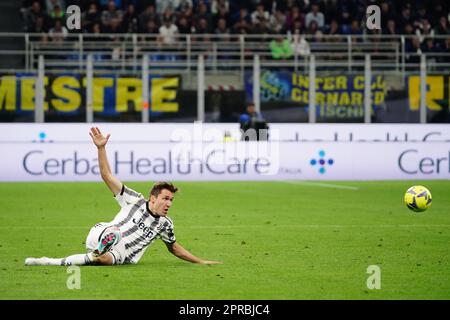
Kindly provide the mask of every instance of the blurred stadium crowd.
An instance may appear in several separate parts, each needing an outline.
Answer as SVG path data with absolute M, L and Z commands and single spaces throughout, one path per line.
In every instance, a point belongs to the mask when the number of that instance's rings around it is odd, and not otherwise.
M 382 34 L 431 35 L 449 35 L 450 2 L 446 0 L 421 1 L 419 0 L 403 1 L 339 0 L 176 0 L 81 0 L 76 1 L 62 0 L 24 0 L 21 11 L 25 32 L 53 33 L 66 34 L 70 31 L 65 28 L 66 7 L 73 4 L 80 6 L 82 13 L 82 31 L 88 33 L 139 33 L 162 34 L 168 33 L 191 34 L 285 34 L 289 32 L 314 35 L 333 34 L 361 34 L 368 31 L 364 26 L 367 5 L 376 4 L 381 8 Z
M 300 55 L 307 55 L 310 50 L 309 43 L 320 42 L 346 42 L 345 35 L 379 34 L 381 41 L 400 42 L 398 35 L 405 35 L 405 52 L 414 54 L 429 53 L 441 54 L 450 52 L 450 0 L 412 0 L 408 1 L 356 0 L 74 0 L 24 0 L 21 10 L 24 23 L 24 31 L 41 35 L 41 42 L 64 42 L 70 32 L 82 32 L 96 37 L 97 42 L 103 38 L 102 34 L 111 33 L 117 34 L 136 33 L 151 37 L 166 45 L 176 44 L 178 35 L 192 34 L 197 36 L 194 41 L 208 42 L 212 40 L 223 40 L 232 35 L 269 35 L 269 46 L 273 59 L 291 59 L 294 53 L 292 35 L 302 35 L 298 48 Z M 82 13 L 82 30 L 69 31 L 65 26 L 66 8 L 71 4 L 79 5 Z M 381 30 L 369 30 L 365 26 L 367 5 L 377 4 L 381 10 Z M 407 62 L 419 62 L 419 56 L 407 56 Z M 442 62 L 448 62 L 449 57 L 441 56 L 437 59 Z M 363 38 L 353 38 L 353 41 L 361 42 Z

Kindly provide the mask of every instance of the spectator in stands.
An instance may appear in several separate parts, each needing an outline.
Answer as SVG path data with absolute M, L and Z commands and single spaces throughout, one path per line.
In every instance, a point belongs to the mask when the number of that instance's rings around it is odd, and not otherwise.
M 212 31 L 210 25 L 209 27 L 208 22 L 205 18 L 201 18 L 197 25 L 195 32 L 198 35 L 202 35 L 198 37 L 195 40 L 199 41 L 208 42 L 212 40 L 210 34 L 211 36 Z
M 290 59 L 293 55 L 293 50 L 290 43 L 288 39 L 286 39 L 281 35 L 277 35 L 274 40 L 273 40 L 269 43 L 269 47 L 271 51 L 272 59 L 277 60 L 285 60 Z
M 420 56 L 418 55 L 422 54 L 420 39 L 416 36 L 412 38 L 411 39 L 411 45 L 412 46 L 408 47 L 405 46 L 406 52 L 406 60 L 408 63 L 412 63 L 417 64 L 420 62 Z
M 42 9 L 41 5 L 38 1 L 34 1 L 31 6 L 27 9 L 25 10 L 25 14 L 24 18 L 25 22 L 25 31 L 30 32 L 35 32 L 36 24 L 38 17 L 43 17 L 44 21 L 46 18 L 46 16 Z
M 270 16 L 269 27 L 273 33 L 284 33 L 286 29 L 286 17 L 284 13 L 280 10 L 276 10 L 275 13 Z
M 361 28 L 360 21 L 357 19 L 353 19 L 349 29 L 345 30 L 343 33 L 343 34 L 354 35 L 362 35 L 363 33 Z M 351 39 L 355 42 L 362 41 L 360 40 L 362 39 L 354 37 L 356 38 Z
M 439 23 L 435 28 L 435 35 L 441 37 L 436 39 L 436 47 L 441 48 L 445 47 L 445 43 L 446 39 L 444 36 L 450 37 L 450 29 L 448 25 L 448 21 L 446 17 L 444 16 L 443 16 L 439 18 Z
M 175 11 L 178 16 L 185 15 L 192 15 L 193 4 L 192 0 L 179 0 L 178 3 L 177 7 L 176 5 Z
M 393 8 L 390 2 L 384 1 L 383 1 L 380 6 L 381 12 L 381 25 L 383 32 L 386 28 L 387 30 L 388 21 L 394 19 L 395 21 L 395 16 L 393 10 Z
M 178 0 L 157 0 L 155 1 L 156 5 L 156 11 L 158 14 L 162 14 L 168 9 L 169 9 L 173 12 L 174 12 L 177 6 L 177 4 Z
M 409 23 L 405 25 L 402 33 L 403 34 L 407 36 L 414 36 L 415 34 L 415 30 L 412 24 L 410 23 Z
M 431 17 L 430 16 L 427 12 L 426 6 L 424 4 L 420 4 L 420 6 L 419 6 L 416 14 L 414 18 L 414 21 L 418 23 L 416 24 L 420 24 L 421 21 L 425 19 L 430 20 Z
M 249 23 L 251 23 L 250 14 L 249 16 L 248 9 L 244 7 L 240 7 L 239 10 L 234 13 L 232 13 L 230 19 L 231 19 L 231 23 L 233 26 L 237 23 L 243 19 L 247 21 Z
M 251 21 L 254 26 L 262 22 L 267 24 L 269 22 L 270 16 L 269 12 L 267 11 L 265 11 L 264 6 L 262 3 L 258 3 L 256 7 L 255 11 L 252 12 L 251 17 Z
M 298 29 L 299 24 L 308 28 L 312 20 L 318 24 L 308 31 L 313 34 L 319 30 L 331 34 L 362 34 L 361 22 L 365 17 L 365 11 L 368 4 L 379 4 L 381 8 L 382 29 L 384 34 L 397 34 L 405 32 L 405 27 L 409 24 L 416 28 L 421 40 L 434 34 L 448 36 L 449 8 L 448 1 L 436 0 L 429 4 L 421 0 L 403 2 L 371 0 L 248 0 L 241 1 L 233 0 L 93 0 L 68 1 L 64 0 L 23 0 L 24 29 L 29 32 L 40 32 L 47 30 L 53 20 L 60 19 L 64 23 L 65 7 L 73 3 L 83 6 L 83 30 L 90 33 L 95 22 L 101 21 L 102 31 L 107 32 L 146 32 L 148 20 L 154 20 L 158 26 L 164 17 L 171 16 L 173 23 L 184 15 L 188 26 L 182 33 L 195 32 L 189 25 L 193 23 L 198 24 L 202 18 L 206 19 L 209 32 L 214 33 L 218 28 L 218 21 L 222 19 L 226 21 L 226 29 L 238 33 L 275 33 L 284 33 L 288 30 Z M 444 47 L 445 40 L 434 39 L 434 47 Z M 381 34 L 370 30 L 364 29 L 365 34 Z M 99 4 L 107 8 L 99 14 Z M 338 27 L 336 31 L 333 20 L 337 20 Z M 125 15 L 120 10 L 127 7 Z M 254 10 L 249 16 L 248 10 Z M 204 33 L 201 28 L 197 31 Z M 141 11 L 145 6 L 145 11 Z
M 196 40 L 203 41 L 205 42 L 210 41 L 210 36 L 209 38 L 208 34 L 211 34 L 210 25 L 209 27 L 208 22 L 206 18 L 202 17 L 198 22 L 196 27 L 195 30 L 195 34 L 198 35 L 204 35 L 200 37 L 201 36 L 196 37 Z
M 67 36 L 68 35 L 68 31 L 64 25 L 63 24 L 61 20 L 57 19 L 55 22 L 54 27 L 49 30 L 49 36 L 52 42 L 63 42 Z
M 284 5 L 285 11 L 286 12 L 291 10 L 295 7 L 298 7 L 301 12 L 305 12 L 306 13 L 310 4 L 313 1 L 307 0 L 287 0 Z M 339 0 L 335 0 L 337 1 Z
M 111 60 L 115 61 L 119 61 L 121 60 L 121 56 L 124 54 L 123 49 L 121 44 L 121 40 L 120 38 L 115 36 L 111 36 L 108 40 L 112 42 L 111 47 Z M 116 67 L 112 67 L 112 69 L 118 68 L 117 65 Z M 115 28 L 120 29 L 120 25 Z
M 293 25 L 289 31 L 293 34 L 304 34 L 306 30 L 305 29 L 302 20 L 299 18 L 295 20 Z
M 228 26 L 230 25 L 229 18 L 229 12 L 226 8 L 225 6 L 220 6 L 218 9 L 217 13 L 213 14 L 213 25 L 217 27 L 218 23 L 218 22 L 220 19 L 224 19 L 226 21 L 226 25 Z
M 217 15 L 218 14 L 220 10 L 222 10 L 228 13 L 229 13 L 229 9 L 230 5 L 228 0 L 212 0 L 211 7 L 211 12 L 213 15 Z
M 320 10 L 318 3 L 313 3 L 311 6 L 311 11 L 306 15 L 305 20 L 305 24 L 310 27 L 311 22 L 314 21 L 316 22 L 319 29 L 323 28 L 325 24 L 325 19 L 323 14 Z
M 411 12 L 410 5 L 408 4 L 404 7 L 403 7 L 401 15 L 398 19 L 397 23 L 397 27 L 402 28 L 403 28 L 408 24 L 412 24 L 412 26 L 414 22 L 412 16 L 411 17 Z
M 42 44 L 48 44 L 49 40 L 48 33 L 42 33 L 39 41 Z
M 26 16 L 27 12 L 32 5 L 34 1 L 38 1 L 36 0 L 22 0 L 22 4 L 20 9 L 20 13 L 21 13 L 23 19 L 25 19 L 25 14 Z
M 197 13 L 193 16 L 195 16 L 195 21 L 199 22 L 201 19 L 205 19 L 207 22 L 208 26 L 211 26 L 213 22 L 212 19 L 212 17 L 209 11 L 208 10 L 208 6 L 203 2 L 199 2 L 198 6 L 197 7 Z
M 121 33 L 123 32 L 123 28 L 121 22 L 121 20 L 117 19 L 112 19 L 108 26 L 106 28 L 105 26 L 104 32 L 107 33 Z M 114 39 L 117 39 L 115 38 L 117 37 L 113 36 Z
M 290 4 L 291 6 L 294 1 L 276 0 L 263 0 L 264 5 L 267 11 L 272 15 L 279 11 L 283 13 L 285 13 L 287 9 L 287 8 Z M 304 5 L 304 1 L 297 1 L 299 0 L 295 1 L 299 4 Z
M 64 13 L 66 8 L 65 3 L 65 1 L 63 0 L 46 0 L 46 4 L 47 14 L 50 15 L 54 10 L 56 6 L 58 6 Z
M 325 24 L 325 25 L 329 25 L 331 23 L 331 19 L 335 19 L 339 16 L 340 10 L 338 0 L 328 0 L 322 7 L 322 13 L 324 14 Z
M 245 20 L 243 19 L 239 21 L 233 26 L 233 30 L 232 28 L 234 34 L 251 34 L 252 30 L 252 26 Z
M 389 19 L 386 24 L 386 26 L 382 31 L 383 34 L 388 36 L 390 37 L 383 40 L 388 41 L 392 41 L 396 42 L 397 41 L 396 38 L 395 38 L 389 36 L 394 36 L 398 34 L 398 29 L 397 31 L 395 20 L 393 19 Z
M 148 27 L 148 23 L 150 20 L 154 21 L 158 26 L 159 22 L 159 17 L 155 10 L 155 5 L 151 4 L 146 7 L 144 12 L 140 13 L 138 17 L 138 21 L 139 29 L 144 32 L 147 28 Z
M 435 53 L 439 51 L 435 44 L 434 39 L 432 38 L 426 38 L 428 39 L 424 40 L 421 46 L 421 51 L 424 53 Z
M 450 30 L 447 18 L 445 16 L 441 16 L 439 19 L 439 23 L 438 24 L 435 28 L 435 35 L 440 35 L 444 36 L 446 35 L 450 35 Z
M 65 14 L 64 10 L 63 12 L 60 6 L 59 8 L 59 5 L 55 5 L 49 15 L 50 23 L 51 27 L 52 26 L 54 25 L 56 20 L 59 20 L 64 21 Z
M 313 20 L 309 23 L 308 28 L 306 33 L 310 35 L 316 35 L 317 32 L 320 31 L 318 27 L 318 23 L 314 20 Z
M 103 7 L 104 8 L 108 6 L 110 0 L 97 0 L 97 2 L 99 2 L 100 7 Z M 122 6 L 122 0 L 111 0 L 114 1 L 116 7 L 119 8 Z
M 409 24 L 406 24 L 403 31 L 403 35 L 405 36 L 405 51 L 408 52 L 412 52 L 413 50 L 412 38 L 416 37 L 413 25 L 411 23 L 407 23 Z
M 125 0 L 127 4 L 128 3 L 132 3 L 135 5 L 136 11 L 138 15 L 143 12 L 144 12 L 148 5 L 152 4 L 155 5 L 155 0 Z
M 173 9 L 167 8 L 166 9 L 163 13 L 161 18 L 163 21 L 167 19 L 171 20 L 173 24 L 174 22 L 175 24 L 176 18 L 172 10 Z
M 329 38 L 331 39 L 329 40 L 333 42 L 337 42 L 341 41 L 341 37 L 338 35 L 342 34 L 337 20 L 336 19 L 332 19 L 330 23 L 329 29 L 327 33 L 329 35 L 334 37 Z
M 298 57 L 306 56 L 310 54 L 310 46 L 308 42 L 307 40 L 306 42 L 305 36 L 297 32 L 295 32 L 291 38 L 291 47 L 293 51 L 294 55 L 296 53 Z
M 101 21 L 101 16 L 99 10 L 98 12 L 97 4 L 94 2 L 90 4 L 88 9 L 82 16 L 83 29 L 88 32 L 93 32 L 93 27 L 95 23 L 100 23 Z
M 425 38 L 430 37 L 434 37 L 434 30 L 428 20 L 429 19 L 423 19 L 416 29 L 416 34 L 419 38 L 421 43 L 423 42 Z
M 430 21 L 439 21 L 440 18 L 444 16 L 445 18 L 448 14 L 449 16 L 449 7 L 447 3 L 447 10 L 444 10 L 443 3 L 442 4 L 443 0 L 439 1 L 433 5 L 433 9 L 431 13 L 431 16 Z M 450 18 L 449 21 L 450 23 Z
M 178 27 L 173 23 L 171 18 L 167 17 L 165 17 L 163 21 L 163 25 L 159 28 L 159 36 L 160 34 L 159 40 L 164 44 L 174 44 L 176 41 L 176 37 L 178 34 Z
M 248 34 L 250 33 L 252 29 L 248 16 L 247 11 L 245 8 L 241 8 L 239 12 L 239 19 L 233 26 L 233 32 L 236 34 Z
M 317 30 L 314 35 L 312 39 L 311 38 L 311 42 L 316 42 L 314 43 L 323 42 L 325 41 L 323 32 L 321 30 Z
M 103 28 L 108 31 L 117 30 L 117 27 L 122 23 L 123 17 L 123 12 L 120 10 L 116 8 L 116 5 L 114 0 L 109 0 L 108 3 L 107 10 L 102 11 L 101 19 Z
M 337 19 L 332 19 L 329 26 L 327 34 L 327 42 L 335 42 L 340 43 L 338 42 L 343 42 L 344 40 L 341 35 L 342 34 L 340 28 L 339 24 Z M 332 60 L 340 59 L 344 60 L 348 58 L 347 54 L 343 52 L 336 52 L 336 54 L 331 57 L 325 57 L 326 59 L 330 58 Z
M 103 35 L 102 32 L 101 28 L 101 24 L 100 22 L 96 22 L 91 26 L 91 30 L 89 36 L 90 39 L 94 39 L 96 41 L 105 41 L 110 40 L 110 39 Z M 110 56 L 106 57 L 101 53 L 94 53 L 93 58 L 94 56 L 94 60 L 102 60 L 105 58 L 109 60 Z M 98 51 L 94 48 L 85 48 L 86 51 Z
M 295 21 L 299 20 L 303 21 L 300 10 L 301 9 L 297 6 L 293 6 L 287 15 L 286 18 L 286 27 L 289 31 L 290 30 L 293 28 L 294 24 Z
M 355 1 L 356 0 L 339 0 L 338 3 L 338 7 L 341 12 L 344 11 L 350 11 L 350 8 L 354 8 L 356 6 Z M 366 6 L 373 4 L 377 1 L 374 0 L 367 0 Z
M 269 26 L 268 21 L 262 20 L 252 26 L 252 33 L 255 34 L 271 34 L 272 32 Z
M 33 32 L 39 33 L 43 33 L 48 31 L 44 17 L 45 16 L 38 16 L 36 22 Z
M 160 33 L 160 29 L 155 20 L 152 19 L 147 21 L 147 24 L 143 30 L 142 28 L 142 32 L 146 34 L 158 34 Z
M 344 7 L 341 12 L 339 20 L 339 22 L 341 25 L 342 29 L 346 30 L 349 29 L 352 21 L 352 15 L 350 9 L 346 7 Z
M 227 23 L 225 19 L 222 18 L 218 20 L 217 26 L 215 30 L 215 34 L 221 35 L 223 36 L 229 34 L 230 34 L 230 29 L 228 28 Z M 221 38 L 218 38 L 219 42 L 220 41 L 219 39 Z
M 128 4 L 127 9 L 123 17 L 123 24 L 122 22 L 123 31 L 129 33 L 134 33 L 138 32 L 138 17 L 135 11 L 135 6 L 132 3 Z
M 99 36 L 101 33 L 101 24 L 98 22 L 94 22 L 91 27 L 91 31 L 92 35 L 96 36 L 97 41 L 98 39 L 102 40 L 103 38 Z
M 177 26 L 180 34 L 190 34 L 195 32 L 195 28 L 192 26 L 191 25 L 186 16 L 183 15 L 179 17 L 178 24 Z

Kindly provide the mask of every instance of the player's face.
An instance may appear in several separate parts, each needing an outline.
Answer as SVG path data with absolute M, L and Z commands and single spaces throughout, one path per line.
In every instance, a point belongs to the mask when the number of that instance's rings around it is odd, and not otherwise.
M 162 216 L 163 216 L 167 215 L 170 208 L 173 202 L 174 197 L 172 192 L 166 189 L 163 189 L 157 197 L 153 196 L 152 195 L 150 201 L 152 205 L 152 211 L 156 214 Z

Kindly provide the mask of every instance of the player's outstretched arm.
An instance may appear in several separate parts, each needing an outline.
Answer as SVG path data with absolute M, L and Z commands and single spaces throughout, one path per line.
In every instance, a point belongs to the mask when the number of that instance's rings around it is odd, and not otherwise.
M 217 261 L 207 260 L 203 260 L 195 256 L 188 251 L 179 244 L 176 242 L 171 244 L 167 243 L 166 244 L 167 247 L 170 252 L 174 255 L 179 258 L 193 263 L 204 264 L 221 264 L 221 262 Z
M 109 165 L 105 148 L 111 134 L 104 136 L 100 131 L 98 127 L 92 127 L 90 133 L 89 133 L 92 139 L 98 150 L 98 159 L 100 170 L 101 176 L 103 180 L 107 185 L 110 190 L 116 195 L 120 192 L 122 188 L 122 184 L 120 180 L 119 180 L 113 175 Z

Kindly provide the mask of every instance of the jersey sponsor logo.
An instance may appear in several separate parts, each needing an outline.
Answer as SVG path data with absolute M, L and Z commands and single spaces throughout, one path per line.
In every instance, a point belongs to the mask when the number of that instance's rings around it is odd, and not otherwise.
M 143 222 L 143 218 L 141 218 L 137 221 L 136 222 L 136 218 L 133 218 L 132 222 L 136 224 L 140 230 L 141 229 L 143 231 L 145 239 L 146 238 L 152 238 L 155 233 L 151 230 L 150 226 L 148 226 Z

